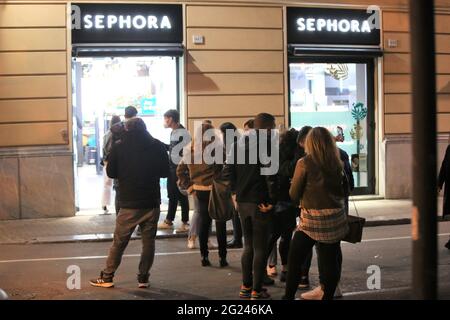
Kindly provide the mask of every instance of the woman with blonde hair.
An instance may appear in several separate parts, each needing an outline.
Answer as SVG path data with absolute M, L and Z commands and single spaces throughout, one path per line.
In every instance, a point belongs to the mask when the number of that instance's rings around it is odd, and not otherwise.
M 305 142 L 305 150 L 307 155 L 297 162 L 289 193 L 292 201 L 297 205 L 301 204 L 301 216 L 300 221 L 291 243 L 288 261 L 288 269 L 285 299 L 294 299 L 296 291 L 300 281 L 301 268 L 313 246 L 316 245 L 318 256 L 321 285 L 324 293 L 322 299 L 327 300 L 332 299 L 341 275 L 340 241 L 348 234 L 348 224 L 344 207 L 345 192 L 343 186 L 343 165 L 339 157 L 339 153 L 332 135 L 326 128 L 316 127 L 310 131 Z
M 204 139 L 208 130 L 214 130 L 214 128 L 210 123 L 204 122 L 197 129 L 194 135 L 194 139 L 191 143 L 191 152 L 186 152 L 183 159 L 177 167 L 177 173 L 180 187 L 187 190 L 189 194 L 193 194 L 198 201 L 200 218 L 199 235 L 200 249 L 202 260 L 201 259 L 202 266 L 210 266 L 208 244 L 208 239 L 212 220 L 209 213 L 208 207 L 210 195 L 212 188 L 213 179 L 219 176 L 223 166 L 214 162 L 216 161 L 205 161 L 205 150 L 211 143 L 220 141 L 218 137 L 214 133 L 210 140 Z M 216 221 L 216 233 L 219 247 L 220 265 L 222 267 L 229 266 L 226 257 L 227 253 L 226 222 L 220 221 Z M 223 147 L 221 143 L 217 150 L 223 151 Z

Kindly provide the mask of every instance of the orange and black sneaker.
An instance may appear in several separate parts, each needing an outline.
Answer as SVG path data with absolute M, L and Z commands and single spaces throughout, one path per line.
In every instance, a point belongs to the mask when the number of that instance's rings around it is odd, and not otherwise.
M 259 292 L 258 292 L 254 290 L 251 293 L 251 300 L 267 300 L 271 299 L 271 297 L 269 293 L 268 293 L 266 288 L 261 288 L 263 289 Z
M 246 287 L 243 285 L 242 284 L 240 291 L 240 295 L 239 293 L 240 298 L 245 299 L 249 299 L 251 298 L 252 288 L 250 287 Z

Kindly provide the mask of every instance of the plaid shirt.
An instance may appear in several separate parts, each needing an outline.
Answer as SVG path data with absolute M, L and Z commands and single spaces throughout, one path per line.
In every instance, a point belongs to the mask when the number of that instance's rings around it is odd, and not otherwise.
M 347 217 L 343 208 L 333 209 L 308 209 L 302 208 L 301 213 L 300 222 L 297 229 L 302 231 L 315 241 L 325 243 L 335 243 L 342 240 L 347 234 L 349 230 Z

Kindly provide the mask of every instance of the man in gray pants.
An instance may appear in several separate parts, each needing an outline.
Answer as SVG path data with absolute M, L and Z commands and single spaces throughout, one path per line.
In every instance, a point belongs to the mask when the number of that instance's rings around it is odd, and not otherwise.
M 110 288 L 114 286 L 113 277 L 120 264 L 123 254 L 136 227 L 140 225 L 143 245 L 138 276 L 138 288 L 147 288 L 149 284 L 149 271 L 153 263 L 155 251 L 155 240 L 160 212 L 161 195 L 159 182 L 160 178 L 167 177 L 169 170 L 169 160 L 165 146 L 162 142 L 154 138 L 147 132 L 145 124 L 141 118 L 134 118 L 127 122 L 123 139 L 112 148 L 107 167 L 107 173 L 109 177 L 119 180 L 119 198 L 120 210 L 116 222 L 113 243 L 108 256 L 105 269 L 101 272 L 99 277 L 90 281 L 91 286 Z

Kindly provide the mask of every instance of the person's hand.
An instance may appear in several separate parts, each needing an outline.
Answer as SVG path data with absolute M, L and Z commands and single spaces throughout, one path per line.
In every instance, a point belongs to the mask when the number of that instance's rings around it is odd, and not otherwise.
M 259 205 L 258 206 L 258 207 L 260 211 L 260 212 L 264 213 L 268 213 L 269 212 L 273 209 L 273 205 L 269 204 L 270 205 L 261 204 Z

